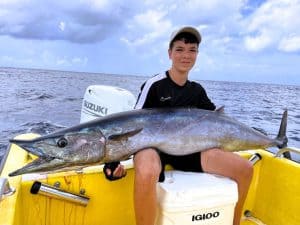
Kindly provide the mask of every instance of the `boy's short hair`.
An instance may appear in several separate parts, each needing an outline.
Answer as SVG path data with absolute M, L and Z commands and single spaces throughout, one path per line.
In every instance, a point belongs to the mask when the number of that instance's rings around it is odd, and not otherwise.
M 183 43 L 197 43 L 197 45 L 199 45 L 201 41 L 201 36 L 197 29 L 196 29 L 192 27 L 183 27 L 178 30 L 172 33 L 169 44 L 169 48 L 170 50 L 173 46 L 173 43 L 176 41 L 181 40 L 185 42 Z

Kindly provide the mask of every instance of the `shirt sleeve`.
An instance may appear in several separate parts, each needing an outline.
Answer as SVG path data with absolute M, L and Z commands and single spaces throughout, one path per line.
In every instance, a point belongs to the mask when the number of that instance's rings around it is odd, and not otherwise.
M 202 86 L 201 89 L 199 98 L 198 105 L 197 107 L 202 109 L 211 110 L 215 110 L 216 108 L 215 104 L 211 101 L 207 95 L 207 94 L 204 88 Z
M 147 86 L 145 82 L 141 87 L 141 90 L 138 96 L 137 103 L 136 101 L 135 109 L 150 108 L 152 108 L 156 106 L 155 103 L 155 97 L 156 95 L 154 89 L 152 85 L 148 87 Z

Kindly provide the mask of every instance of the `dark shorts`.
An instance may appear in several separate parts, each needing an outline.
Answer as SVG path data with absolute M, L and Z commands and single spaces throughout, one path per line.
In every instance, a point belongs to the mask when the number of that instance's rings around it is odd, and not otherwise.
M 164 171 L 165 165 L 169 164 L 170 165 L 176 170 L 186 171 L 193 172 L 203 172 L 203 170 L 201 164 L 201 153 L 194 153 L 189 155 L 181 156 L 175 156 L 160 152 L 161 153 L 159 153 L 162 165 L 162 169 L 159 180 L 161 183 L 164 179 Z

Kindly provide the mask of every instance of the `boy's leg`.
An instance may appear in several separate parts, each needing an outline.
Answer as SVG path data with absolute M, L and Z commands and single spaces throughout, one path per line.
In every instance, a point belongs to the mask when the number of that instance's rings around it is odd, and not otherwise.
M 161 170 L 161 163 L 160 158 L 156 150 L 152 149 L 146 149 L 137 153 L 134 157 L 135 178 L 134 185 L 134 203 L 135 209 L 136 225 L 154 225 L 156 217 L 157 204 L 156 189 L 156 185 L 158 181 Z
M 234 222 L 233 224 L 236 225 L 240 224 L 242 213 L 243 206 L 246 198 L 251 181 L 253 172 L 253 168 L 251 163 L 237 154 L 231 152 L 227 152 L 219 149 L 211 149 L 201 153 L 201 164 L 204 172 L 210 173 L 217 174 L 230 178 L 237 182 L 238 186 L 238 190 L 239 198 L 235 209 Z

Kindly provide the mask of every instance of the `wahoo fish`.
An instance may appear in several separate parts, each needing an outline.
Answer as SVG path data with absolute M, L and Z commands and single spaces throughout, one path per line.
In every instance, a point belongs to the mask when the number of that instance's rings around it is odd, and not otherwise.
M 16 144 L 25 150 L 39 157 L 21 168 L 9 174 L 11 176 L 37 172 L 40 173 L 47 173 L 79 169 L 92 165 L 125 160 L 137 152 L 150 147 L 171 155 L 185 155 L 213 148 L 218 148 L 228 151 L 239 151 L 243 150 L 267 148 L 273 146 L 285 146 L 287 143 L 286 133 L 287 117 L 287 110 L 283 114 L 280 129 L 277 137 L 273 139 L 225 114 L 222 109 L 214 111 L 205 110 L 193 108 L 156 108 L 151 109 L 141 109 L 112 114 L 72 127 L 60 130 L 56 132 L 30 140 L 11 139 L 10 142 Z

